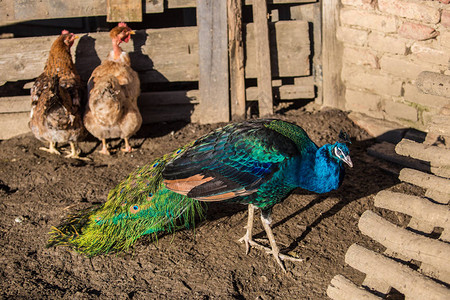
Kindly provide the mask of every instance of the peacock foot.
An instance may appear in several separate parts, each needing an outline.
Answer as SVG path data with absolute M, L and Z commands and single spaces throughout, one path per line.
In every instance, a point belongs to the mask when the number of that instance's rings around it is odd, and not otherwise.
M 294 257 L 289 255 L 280 253 L 278 249 L 279 248 L 272 249 L 263 245 L 258 243 L 252 239 L 248 239 L 248 244 L 252 247 L 259 249 L 266 252 L 268 254 L 272 254 L 275 260 L 286 274 L 286 270 L 282 261 L 302 262 L 303 260 L 304 259 Z M 246 235 L 239 240 L 239 241 L 244 243 Z

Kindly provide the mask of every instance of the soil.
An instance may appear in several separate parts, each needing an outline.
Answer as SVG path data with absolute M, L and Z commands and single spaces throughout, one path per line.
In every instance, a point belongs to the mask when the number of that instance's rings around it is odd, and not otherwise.
M 341 110 L 281 109 L 274 117 L 297 123 L 305 129 L 316 144 L 322 145 L 336 140 L 341 129 L 347 132 L 353 140 L 350 149 L 354 167 L 348 170 L 343 185 L 336 191 L 320 195 L 301 190 L 296 191 L 282 203 L 274 207 L 272 225 L 276 240 L 282 252 L 297 255 L 305 260 L 298 263 L 286 262 L 287 274 L 283 272 L 271 256 L 253 248 L 247 256 L 244 245 L 237 240 L 244 235 L 247 216 L 246 205 L 218 203 L 210 205 L 206 219 L 193 230 L 185 230 L 161 237 L 156 244 L 145 237 L 139 240 L 128 253 L 107 255 L 90 259 L 65 247 L 45 248 L 51 227 L 57 225 L 69 212 L 105 201 L 109 190 L 136 168 L 171 150 L 175 149 L 222 125 L 201 125 L 182 122 L 156 124 L 143 127 L 131 142 L 136 151 L 128 155 L 116 150 L 123 144 L 118 140 L 111 141 L 111 146 L 116 152 L 109 157 L 98 153 L 101 144 L 93 138 L 79 145 L 91 162 L 69 159 L 38 150 L 44 144 L 35 139 L 30 133 L 0 142 L 0 294 L 2 298 L 55 299 L 301 299 L 326 299 L 326 289 L 333 277 L 340 273 L 359 285 L 365 276 L 345 264 L 344 257 L 348 247 L 354 242 L 377 251 L 383 251 L 383 247 L 359 233 L 357 224 L 360 216 L 367 209 L 377 210 L 373 206 L 373 197 L 381 190 L 390 189 L 414 192 L 412 187 L 399 182 L 395 174 L 385 171 L 386 164 L 368 156 L 365 150 L 375 142 L 368 134 L 358 127 Z M 258 217 L 255 222 L 255 238 L 266 238 Z M 391 215 L 398 223 L 402 223 L 402 215 Z

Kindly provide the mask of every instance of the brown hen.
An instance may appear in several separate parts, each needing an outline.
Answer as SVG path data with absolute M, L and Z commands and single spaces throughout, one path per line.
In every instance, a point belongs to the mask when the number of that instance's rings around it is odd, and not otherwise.
M 89 98 L 84 118 L 84 124 L 87 130 L 94 136 L 102 141 L 102 148 L 100 153 L 110 155 L 105 139 L 114 138 L 122 138 L 125 142 L 125 147 L 121 151 L 130 152 L 133 150 L 130 145 L 128 139 L 139 130 L 142 123 L 142 118 L 137 105 L 137 99 L 140 94 L 140 83 L 138 75 L 131 67 L 129 55 L 121 49 L 120 44 L 129 41 L 131 36 L 134 32 L 124 23 L 120 23 L 110 31 L 110 35 L 113 49 L 109 54 L 106 60 L 94 70 L 88 82 L 88 86 Z
M 71 149 L 70 153 L 65 157 L 79 158 L 79 151 L 76 146 L 76 142 L 80 141 L 86 134 L 82 121 L 81 100 L 81 82 L 72 60 L 70 49 L 74 42 L 78 37 L 64 29 L 61 34 L 54 42 L 51 47 L 48 59 L 45 66 L 44 71 L 35 81 L 31 90 L 31 99 L 32 105 L 29 126 L 34 135 L 40 140 L 50 142 L 49 148 L 42 147 L 39 149 L 56 154 L 61 154 L 56 148 L 56 143 L 70 143 Z

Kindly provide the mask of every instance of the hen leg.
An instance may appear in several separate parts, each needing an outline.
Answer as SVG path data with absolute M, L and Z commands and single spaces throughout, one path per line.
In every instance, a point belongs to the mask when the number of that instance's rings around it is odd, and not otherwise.
M 298 262 L 304 261 L 302 259 L 283 254 L 280 253 L 277 245 L 270 225 L 272 221 L 271 218 L 271 210 L 266 211 L 262 211 L 261 218 L 262 224 L 265 230 L 269 240 L 271 248 L 266 247 L 254 241 L 252 238 L 253 216 L 254 214 L 254 207 L 251 203 L 249 206 L 249 216 L 246 235 L 238 241 L 246 243 L 246 254 L 248 251 L 249 245 L 253 247 L 258 248 L 267 252 L 268 253 L 272 253 L 276 262 L 280 265 L 284 272 L 287 272 L 281 260 L 288 260 Z
M 110 151 L 109 153 L 106 142 L 106 139 L 102 139 L 102 149 L 99 151 L 101 154 L 110 155 Z
M 50 153 L 60 155 L 60 153 L 56 148 L 56 143 L 52 142 L 48 142 L 51 144 L 49 144 L 49 148 L 41 147 L 39 149 Z
M 83 160 L 90 161 L 90 159 L 85 157 L 81 157 L 79 156 L 80 150 L 76 148 L 76 146 L 74 142 L 69 142 L 70 144 L 71 149 L 70 153 L 65 157 L 67 158 L 71 158 Z
M 129 138 L 124 138 L 125 146 L 125 148 L 120 149 L 124 152 L 132 152 L 133 150 L 133 149 L 130 145 L 128 139 Z

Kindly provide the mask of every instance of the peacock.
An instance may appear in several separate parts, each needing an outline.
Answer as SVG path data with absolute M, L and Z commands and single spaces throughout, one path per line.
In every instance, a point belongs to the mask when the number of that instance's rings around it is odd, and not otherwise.
M 239 240 L 245 244 L 247 255 L 250 247 L 261 248 L 271 253 L 278 264 L 285 270 L 282 260 L 299 261 L 299 259 L 280 253 L 270 226 L 272 207 L 286 199 L 294 189 L 299 188 L 318 193 L 324 193 L 337 189 L 342 183 L 345 171 L 344 164 L 353 166 L 346 143 L 348 139 L 319 147 L 312 141 L 301 127 L 285 121 L 274 119 L 261 119 L 228 124 L 136 170 L 109 192 L 107 202 L 100 206 L 77 212 L 65 218 L 59 226 L 52 229 L 48 246 L 66 245 L 89 257 L 114 252 L 126 251 L 139 238 L 146 234 L 154 238 L 165 233 L 170 233 L 183 228 L 191 228 L 205 216 L 206 210 L 204 203 L 219 201 L 234 202 L 248 205 L 248 219 L 245 235 Z M 269 240 L 270 248 L 265 247 L 252 239 L 253 218 L 256 207 L 261 210 L 261 220 Z

